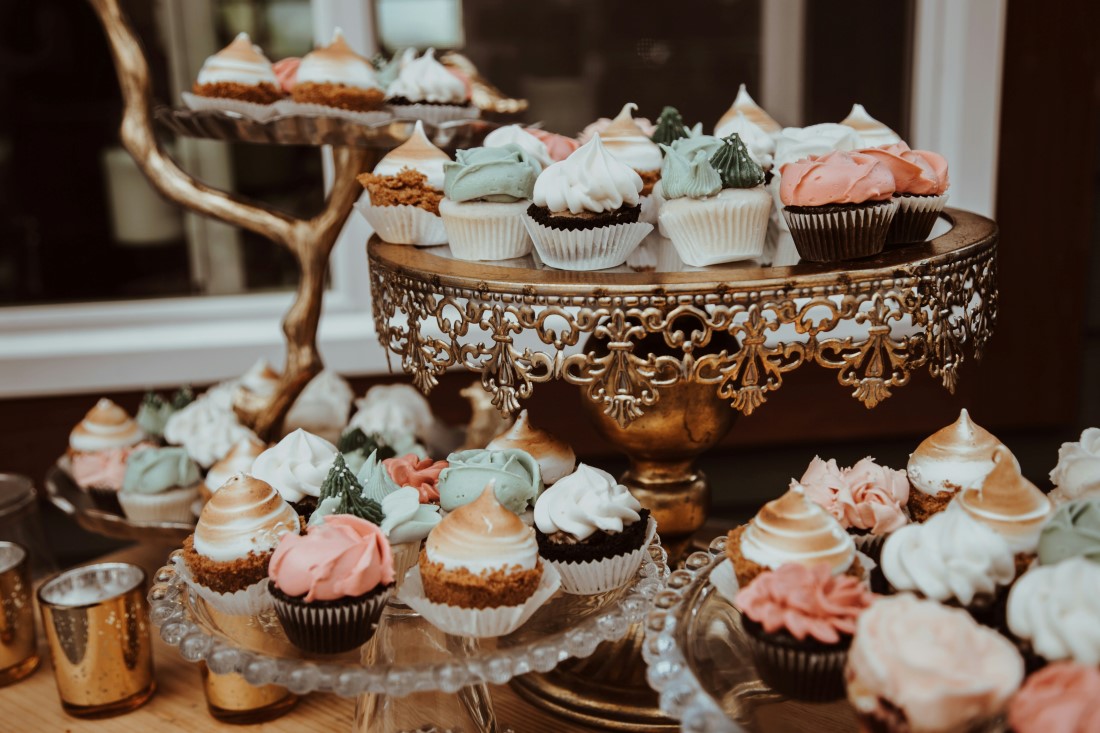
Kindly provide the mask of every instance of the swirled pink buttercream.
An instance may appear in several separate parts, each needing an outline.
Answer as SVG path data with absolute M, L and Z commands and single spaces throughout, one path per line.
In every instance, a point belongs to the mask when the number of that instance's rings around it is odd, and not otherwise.
M 390 458 L 383 460 L 383 465 L 394 482 L 400 487 L 409 486 L 417 489 L 420 495 L 420 503 L 439 503 L 440 495 L 438 488 L 439 474 L 449 465 L 446 460 L 436 461 L 430 458 L 422 459 L 415 454 L 408 454 L 401 457 Z
M 1008 719 L 1011 730 L 1015 733 L 1100 733 L 1100 669 L 1087 665 L 1062 662 L 1050 665 L 1030 676 L 1009 704 Z
M 269 576 L 279 590 L 290 596 L 305 596 L 305 602 L 332 600 L 363 595 L 381 585 L 388 585 L 394 582 L 393 559 L 389 543 L 379 527 L 368 521 L 351 515 L 329 515 L 319 524 L 310 526 L 305 535 L 290 533 L 283 535 L 270 561 Z
M 900 194 L 937 195 L 945 193 L 949 186 L 948 166 L 944 157 L 931 151 L 913 151 L 904 141 L 895 144 L 861 150 L 860 153 L 867 154 L 886 166 L 894 177 L 896 192 Z
M 856 152 L 834 151 L 821 156 L 814 156 L 784 165 L 781 170 L 780 198 L 783 204 L 789 206 L 820 206 L 830 204 L 855 204 L 889 199 L 895 191 L 894 176 L 886 166 L 867 154 Z

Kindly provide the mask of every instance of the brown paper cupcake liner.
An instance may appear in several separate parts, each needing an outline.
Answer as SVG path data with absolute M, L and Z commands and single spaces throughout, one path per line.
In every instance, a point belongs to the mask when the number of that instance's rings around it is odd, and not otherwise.
M 115 489 L 98 487 L 89 487 L 85 489 L 91 499 L 94 506 L 98 509 L 105 512 L 121 516 L 125 516 L 118 498 L 119 490 Z
M 777 692 L 793 699 L 814 702 L 824 702 L 845 697 L 844 670 L 848 655 L 848 648 L 825 648 L 823 644 L 815 648 L 798 647 L 799 641 L 767 634 L 749 619 L 743 617 L 742 621 L 757 670 L 762 680 Z
M 276 614 L 289 640 L 298 648 L 309 653 L 332 654 L 348 651 L 359 647 L 372 637 L 394 585 L 377 588 L 364 595 L 332 601 L 306 602 L 301 598 L 285 595 L 268 580 L 267 588 L 272 600 Z
M 898 209 L 890 225 L 886 239 L 887 245 L 902 244 L 925 241 L 945 206 L 948 198 L 947 194 L 939 195 L 906 195 L 896 196 L 894 200 L 898 202 Z
M 842 261 L 872 256 L 881 252 L 885 248 L 886 235 L 898 206 L 896 199 L 872 204 L 846 205 L 832 205 L 817 207 L 784 207 L 783 213 L 801 260 L 816 262 Z

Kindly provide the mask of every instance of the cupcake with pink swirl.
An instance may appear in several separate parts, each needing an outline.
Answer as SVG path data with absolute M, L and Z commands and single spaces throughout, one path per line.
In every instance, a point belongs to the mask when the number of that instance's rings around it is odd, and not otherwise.
M 875 598 L 862 582 L 848 575 L 834 575 L 827 564 L 811 565 L 787 564 L 761 574 L 736 594 L 735 605 L 742 614 L 741 622 L 749 641 L 757 671 L 762 680 L 778 692 L 792 698 L 810 701 L 826 701 L 844 697 L 843 671 L 859 616 L 870 607 Z
M 948 198 L 949 179 L 947 161 L 940 155 L 930 151 L 913 151 L 904 141 L 859 151 L 883 163 L 890 170 L 895 182 L 894 200 L 898 203 L 898 208 L 887 235 L 887 244 L 898 244 L 923 241 L 931 231 Z
M 886 165 L 865 153 L 836 151 L 820 156 L 813 156 L 784 165 L 781 170 L 780 196 L 784 215 L 801 260 L 820 262 L 857 259 L 878 254 L 885 246 L 886 236 L 899 204 L 893 197 L 895 190 L 894 176 Z
M 319 524 L 310 526 L 304 535 L 290 533 L 283 536 L 275 550 L 268 569 L 269 589 L 277 615 L 290 641 L 302 650 L 313 653 L 337 653 L 356 648 L 366 642 L 372 635 L 394 585 L 394 569 L 390 545 L 381 529 L 373 523 L 352 515 L 337 514 L 328 516 Z
M 1100 669 L 1090 665 L 1069 663 L 1057 663 L 1049 666 L 1030 676 L 1009 703 L 1007 720 L 1011 733 L 1048 733 L 1052 731 L 1067 733 L 1097 733 L 1100 729 Z

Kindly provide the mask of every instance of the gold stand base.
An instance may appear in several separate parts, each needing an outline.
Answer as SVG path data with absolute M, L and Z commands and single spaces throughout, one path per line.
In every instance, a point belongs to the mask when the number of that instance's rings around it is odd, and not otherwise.
M 156 684 L 154 680 L 146 688 L 121 700 L 98 705 L 74 705 L 61 700 L 61 704 L 65 713 L 76 718 L 90 719 L 109 718 L 130 712 L 144 705 L 155 694 Z
M 6 686 L 12 684 L 25 678 L 32 674 L 38 668 L 40 660 L 39 655 L 35 654 L 20 663 L 11 666 L 0 671 L 0 687 Z

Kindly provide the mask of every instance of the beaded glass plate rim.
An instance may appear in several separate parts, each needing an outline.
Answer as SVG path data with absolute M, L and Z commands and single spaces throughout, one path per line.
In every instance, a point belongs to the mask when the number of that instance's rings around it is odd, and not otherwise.
M 349 697 L 370 693 L 400 696 L 416 692 L 439 691 L 453 693 L 465 687 L 481 683 L 504 684 L 515 676 L 529 672 L 548 672 L 566 659 L 588 657 L 602 641 L 615 641 L 624 637 L 633 623 L 644 621 L 652 597 L 661 589 L 668 574 L 667 556 L 657 535 L 654 539 L 631 586 L 623 596 L 608 605 L 601 614 L 594 614 L 573 627 L 519 646 L 492 651 L 480 656 L 445 663 L 413 665 L 387 664 L 372 667 L 311 659 L 278 658 L 231 645 L 193 619 L 184 600 L 183 581 L 173 564 L 183 551 L 173 551 L 168 564 L 156 572 L 149 594 L 150 617 L 165 642 L 178 648 L 183 658 L 193 662 L 204 661 L 213 673 L 239 673 L 252 685 L 280 684 L 297 695 L 317 691 Z

